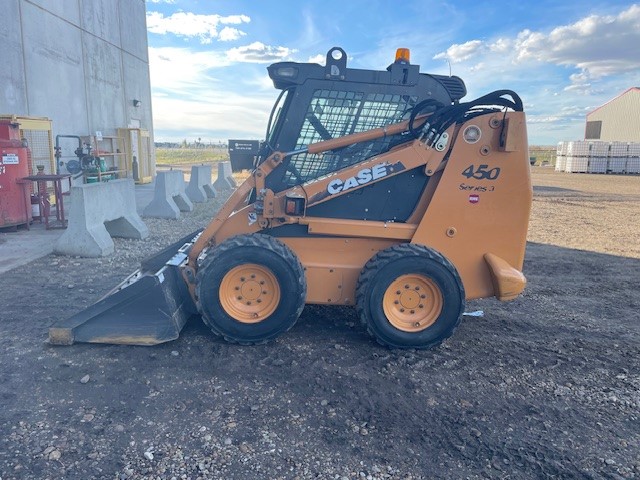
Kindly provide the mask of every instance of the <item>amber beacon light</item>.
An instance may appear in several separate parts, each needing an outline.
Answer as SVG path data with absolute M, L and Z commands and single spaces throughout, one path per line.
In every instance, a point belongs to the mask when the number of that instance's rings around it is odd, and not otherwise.
M 395 61 L 397 63 L 410 63 L 410 50 L 407 48 L 399 48 L 396 50 Z

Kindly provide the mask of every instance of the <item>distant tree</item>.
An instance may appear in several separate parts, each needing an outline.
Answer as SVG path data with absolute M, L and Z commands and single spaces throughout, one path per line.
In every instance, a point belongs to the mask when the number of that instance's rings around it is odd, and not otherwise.
M 187 148 L 188 146 L 187 140 L 185 139 L 184 138 L 181 144 L 181 148 Z

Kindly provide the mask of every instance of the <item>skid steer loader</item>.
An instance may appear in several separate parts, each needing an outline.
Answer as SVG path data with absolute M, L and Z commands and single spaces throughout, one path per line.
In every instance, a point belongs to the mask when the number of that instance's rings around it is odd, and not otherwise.
M 461 320 L 466 300 L 494 296 L 506 302 L 522 293 L 526 282 L 522 270 L 532 193 L 523 101 L 513 92 L 504 89 L 469 102 L 460 102 L 467 89 L 459 77 L 423 74 L 409 60 L 409 50 L 399 49 L 395 61 L 384 71 L 347 68 L 347 54 L 336 46 L 328 52 L 325 66 L 311 63 L 277 62 L 267 70 L 280 94 L 269 119 L 266 138 L 249 178 L 239 186 L 206 228 L 187 237 L 145 261 L 141 268 L 95 305 L 50 327 L 49 343 L 66 345 L 79 342 L 151 345 L 176 339 L 189 316 L 199 314 L 214 334 L 241 345 L 268 342 L 292 328 L 306 304 L 353 305 L 369 333 L 385 346 L 400 348 L 429 348 L 451 335 Z

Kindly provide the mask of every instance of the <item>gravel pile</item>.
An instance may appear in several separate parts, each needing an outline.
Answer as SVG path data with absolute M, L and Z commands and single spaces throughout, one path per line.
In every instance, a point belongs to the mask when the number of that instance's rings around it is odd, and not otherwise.
M 196 206 L 178 220 L 145 219 L 151 236 L 143 241 L 116 239 L 116 254 L 98 259 L 48 256 L 0 276 L 0 479 L 14 479 L 181 479 L 260 479 L 397 480 L 442 478 L 495 479 L 568 478 L 640 479 L 640 327 L 638 323 L 640 263 L 632 248 L 626 257 L 559 247 L 555 236 L 536 229 L 537 243 L 529 243 L 525 268 L 528 284 L 525 294 L 508 304 L 492 299 L 469 302 L 467 309 L 485 311 L 484 317 L 465 317 L 456 334 L 436 349 L 425 351 L 390 351 L 376 344 L 361 325 L 353 308 L 307 306 L 293 329 L 269 344 L 250 347 L 231 345 L 213 336 L 195 316 L 176 341 L 152 347 L 77 344 L 66 348 L 45 345 L 49 325 L 94 303 L 138 267 L 140 260 L 207 224 L 224 201 L 220 198 Z M 567 219 L 573 210 L 558 203 L 559 217 L 534 209 L 534 225 L 543 224 L 548 231 L 571 235 Z M 625 209 L 639 204 L 635 201 L 610 203 L 610 217 L 626 218 L 636 228 L 639 215 L 623 217 Z M 592 208 L 590 200 L 576 197 L 582 213 L 592 212 L 591 225 L 601 224 L 601 208 Z M 611 181 L 611 191 L 620 190 L 619 182 L 598 175 L 598 186 Z
M 121 239 L 114 238 L 115 248 L 115 254 L 108 258 L 113 263 L 122 263 L 134 258 L 144 258 L 163 248 L 190 233 L 207 226 L 227 199 L 229 194 L 219 193 L 217 197 L 204 203 L 194 203 L 194 210 L 190 212 L 181 212 L 180 218 L 176 220 L 171 219 L 143 218 L 144 223 L 148 226 L 150 236 L 145 240 Z
M 149 236 L 143 240 L 120 238 L 113 238 L 116 252 L 108 257 L 92 258 L 71 257 L 59 255 L 52 255 L 42 260 L 50 262 L 50 266 L 65 270 L 65 283 L 70 292 L 83 294 L 76 300 L 83 305 L 89 305 L 113 288 L 139 267 L 142 260 L 156 253 L 185 236 L 207 226 L 226 200 L 228 194 L 223 193 L 204 203 L 194 203 L 194 210 L 190 212 L 182 212 L 179 219 L 142 218 L 149 230 Z

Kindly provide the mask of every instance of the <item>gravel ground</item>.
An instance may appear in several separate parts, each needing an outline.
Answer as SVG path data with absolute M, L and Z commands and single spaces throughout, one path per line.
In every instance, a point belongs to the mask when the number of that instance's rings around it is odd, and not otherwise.
M 638 323 L 640 263 L 640 177 L 556 174 L 541 168 L 534 168 L 535 197 L 525 272 L 530 282 L 525 294 L 510 304 L 490 299 L 470 302 L 467 311 L 484 310 L 485 316 L 465 319 L 453 338 L 430 351 L 389 351 L 367 337 L 352 308 L 307 306 L 294 329 L 274 342 L 253 348 L 230 345 L 212 337 L 199 319 L 192 319 L 177 341 L 154 347 L 94 346 L 51 347 L 44 343 L 49 325 L 88 306 L 128 275 L 142 258 L 207 223 L 222 201 L 212 199 L 178 221 L 145 219 L 152 235 L 144 241 L 116 239 L 116 254 L 104 259 L 89 259 L 49 256 L 0 276 L 0 479 L 172 479 L 272 479 L 575 478 L 640 479 L 640 327 Z

